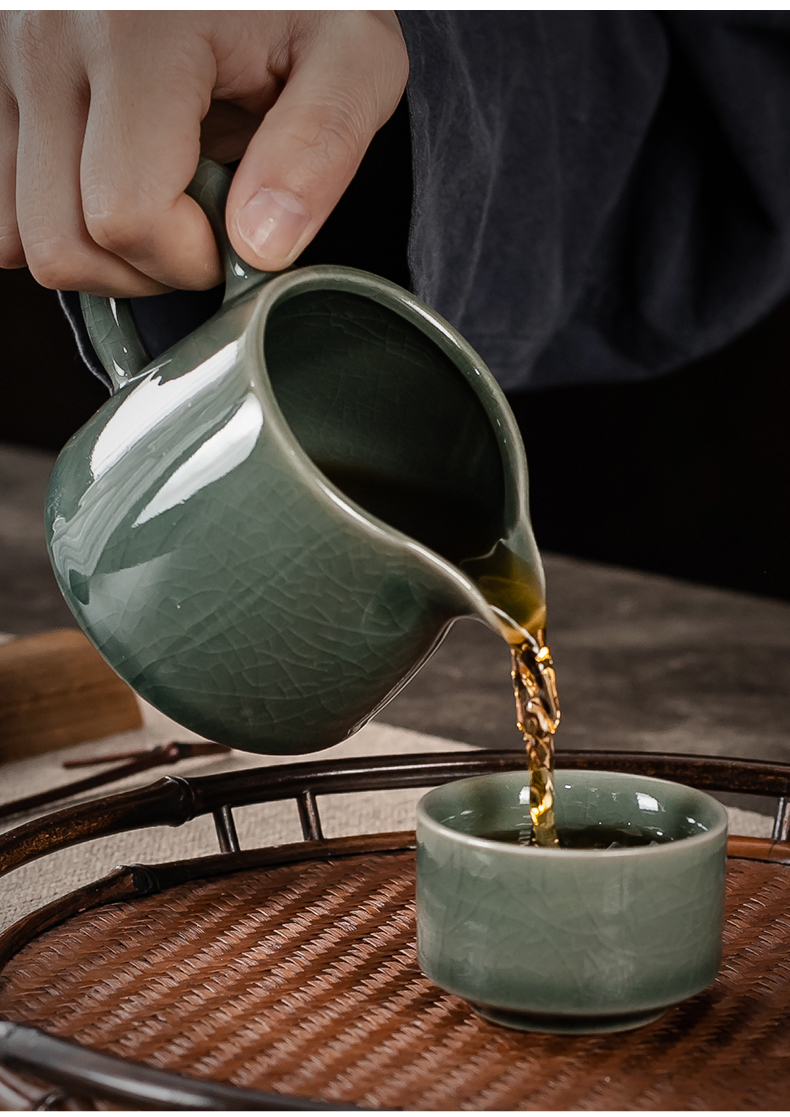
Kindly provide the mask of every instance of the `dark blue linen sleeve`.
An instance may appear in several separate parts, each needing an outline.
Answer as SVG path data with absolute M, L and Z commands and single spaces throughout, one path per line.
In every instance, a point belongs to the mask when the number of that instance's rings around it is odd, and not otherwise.
M 508 388 L 640 378 L 668 370 L 717 348 L 750 326 L 790 292 L 790 14 L 766 12 L 544 12 L 423 11 L 399 13 L 412 62 L 409 85 L 415 185 L 410 251 L 415 290 L 460 329 Z

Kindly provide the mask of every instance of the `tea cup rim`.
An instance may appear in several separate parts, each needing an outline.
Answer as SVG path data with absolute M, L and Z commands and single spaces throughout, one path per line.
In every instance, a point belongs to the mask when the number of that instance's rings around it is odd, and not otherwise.
M 637 773 L 622 773 L 604 770 L 586 769 L 556 769 L 555 782 L 572 777 L 621 777 L 631 783 L 641 783 L 645 786 L 662 786 L 691 792 L 712 809 L 717 820 L 702 832 L 673 839 L 659 844 L 607 850 L 531 846 L 508 843 L 463 832 L 437 820 L 428 813 L 426 803 L 433 796 L 453 786 L 502 780 L 521 774 L 513 771 L 488 773 L 448 782 L 426 793 L 417 804 L 418 841 L 420 828 L 424 828 L 436 835 L 470 848 L 477 848 L 507 858 L 559 857 L 565 860 L 598 860 L 603 853 L 608 859 L 643 857 L 670 857 L 676 855 L 678 847 L 687 850 L 726 838 L 728 832 L 729 818 L 725 807 L 706 792 L 679 782 Z M 524 770 L 525 787 L 529 787 L 529 772 Z

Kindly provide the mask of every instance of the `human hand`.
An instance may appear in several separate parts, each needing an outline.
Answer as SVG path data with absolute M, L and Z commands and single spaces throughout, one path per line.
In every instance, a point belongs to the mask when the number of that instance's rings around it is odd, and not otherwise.
M 8 11 L 0 13 L 0 267 L 25 266 L 46 287 L 128 297 L 156 294 L 168 288 L 205 289 L 223 280 L 218 253 L 206 216 L 185 193 L 201 152 L 224 163 L 241 158 L 228 198 L 226 219 L 231 244 L 245 261 L 264 270 L 279 270 L 291 264 L 320 228 L 353 176 L 372 137 L 394 111 L 405 87 L 409 61 L 394 11 L 77 11 Z

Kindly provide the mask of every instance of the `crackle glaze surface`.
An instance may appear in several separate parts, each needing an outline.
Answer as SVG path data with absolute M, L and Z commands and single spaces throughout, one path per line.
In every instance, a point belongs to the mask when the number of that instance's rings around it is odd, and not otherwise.
M 516 425 L 493 378 L 455 331 L 405 291 L 379 278 L 343 268 L 311 267 L 273 277 L 252 271 L 227 248 L 222 221 L 228 178 L 215 166 L 204 162 L 191 192 L 207 212 L 226 257 L 226 299 L 215 318 L 155 362 L 149 362 L 127 305 L 83 296 L 83 308 L 95 343 L 117 392 L 63 449 L 51 478 L 47 510 L 50 555 L 59 583 L 76 619 L 111 665 L 146 699 L 182 724 L 208 736 L 254 752 L 305 752 L 335 743 L 363 724 L 428 656 L 454 617 L 473 613 L 495 626 L 492 613 L 471 580 L 446 558 L 367 512 L 326 478 L 320 464 L 373 472 L 400 484 L 427 487 L 437 499 L 487 506 L 486 548 L 501 539 L 542 578 L 527 511 L 526 466 Z
M 503 773 L 460 781 L 428 793 L 418 808 L 417 909 L 419 958 L 424 972 L 441 987 L 482 1006 L 511 1011 L 590 1020 L 590 1030 L 607 1030 L 604 1018 L 652 1013 L 702 990 L 713 980 L 720 965 L 724 907 L 727 823 L 725 808 L 704 793 L 661 780 L 613 773 L 557 771 L 557 826 L 620 825 L 629 823 L 677 837 L 666 844 L 607 851 L 545 849 L 505 845 L 473 836 L 523 824 L 528 801 L 528 773 Z M 583 1020 L 574 1026 L 547 1030 L 585 1030 Z

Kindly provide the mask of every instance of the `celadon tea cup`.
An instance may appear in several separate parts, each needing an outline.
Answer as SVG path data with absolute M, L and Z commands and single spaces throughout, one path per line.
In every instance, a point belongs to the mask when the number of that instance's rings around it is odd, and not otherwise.
M 526 463 L 520 435 L 504 396 L 484 364 L 452 327 L 407 291 L 378 277 L 344 267 L 312 266 L 273 275 L 254 271 L 232 251 L 225 233 L 224 208 L 231 175 L 217 165 L 203 160 L 188 192 L 206 211 L 225 260 L 225 300 L 215 317 L 154 361 L 145 350 L 128 302 L 82 295 L 82 308 L 93 343 L 114 386 L 114 395 L 63 449 L 52 474 L 47 505 L 48 548 L 59 585 L 80 626 L 111 665 L 144 699 L 192 730 L 239 748 L 268 753 L 304 753 L 339 742 L 364 724 L 425 661 L 456 617 L 474 615 L 499 631 L 502 622 L 473 573 L 474 561 L 495 559 L 494 577 L 526 588 L 516 619 L 535 632 L 543 610 L 543 575 L 528 516 Z
M 417 806 L 417 935 L 419 962 L 425 974 L 440 987 L 471 1002 L 481 1015 L 499 1024 L 529 1031 L 574 1034 L 625 1030 L 655 1021 L 667 1007 L 700 992 L 713 980 L 720 966 L 724 915 L 727 821 L 726 809 L 707 794 L 672 782 L 629 774 L 562 770 L 556 773 L 556 811 L 559 831 L 613 828 L 654 838 L 656 844 L 607 849 L 541 848 L 480 837 L 529 825 L 529 774 L 510 771 L 458 781 L 430 791 Z

